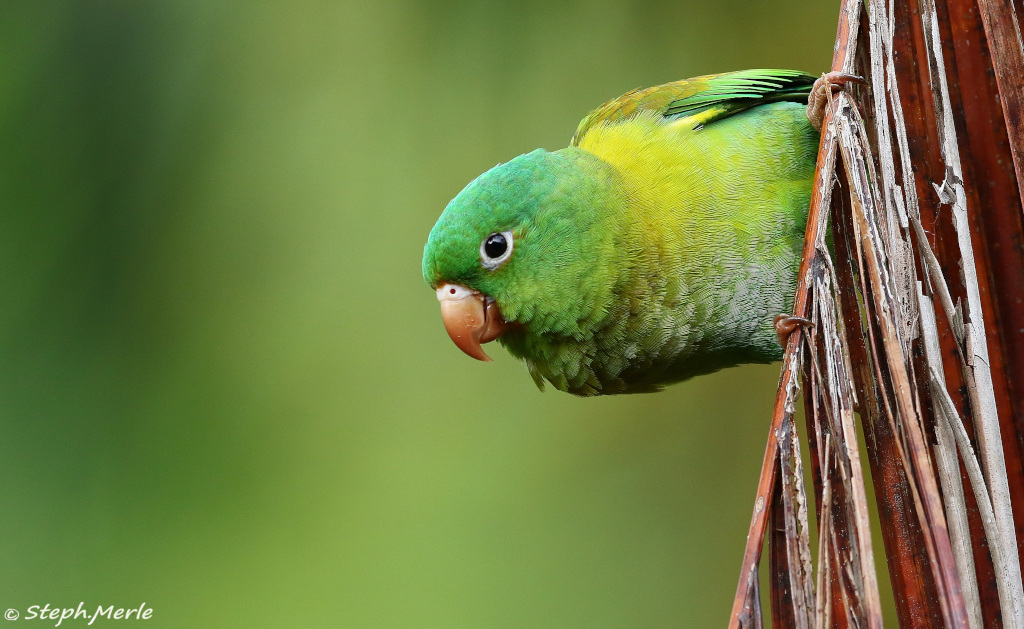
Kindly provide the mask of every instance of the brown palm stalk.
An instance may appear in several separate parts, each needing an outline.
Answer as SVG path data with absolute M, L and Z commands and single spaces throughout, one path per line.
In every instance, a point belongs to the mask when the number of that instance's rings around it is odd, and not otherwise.
M 730 627 L 762 627 L 757 565 L 768 530 L 771 622 L 776 627 L 882 627 L 881 598 L 873 557 L 868 505 L 855 421 L 861 421 L 894 602 L 901 627 L 1024 627 L 1024 601 L 1018 545 L 1024 523 L 1024 216 L 1022 209 L 1024 170 L 1024 53 L 1016 6 L 1009 0 L 844 0 L 832 70 L 865 76 L 866 86 L 845 89 L 828 103 L 793 314 L 813 321 L 813 327 L 794 332 L 789 338 Z M 811 532 L 794 411 L 803 391 L 818 530 Z M 818 541 L 817 567 L 812 563 L 810 535 Z

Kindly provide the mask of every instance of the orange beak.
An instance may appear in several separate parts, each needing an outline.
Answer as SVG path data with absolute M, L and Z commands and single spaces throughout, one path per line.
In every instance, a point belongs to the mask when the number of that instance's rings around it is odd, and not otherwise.
M 456 284 L 445 284 L 437 289 L 437 297 L 440 302 L 443 322 L 446 330 L 456 346 L 468 355 L 482 361 L 492 361 L 483 350 L 481 345 L 494 340 L 503 334 L 508 327 L 508 323 L 504 320 L 496 303 L 481 293 Z

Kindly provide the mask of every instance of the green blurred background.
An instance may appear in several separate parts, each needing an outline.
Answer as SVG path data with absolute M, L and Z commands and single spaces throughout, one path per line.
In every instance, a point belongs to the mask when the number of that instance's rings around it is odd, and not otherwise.
M 535 388 L 523 367 L 495 345 L 493 365 L 462 356 L 443 332 L 435 297 L 419 276 L 425 235 L 448 200 L 479 172 L 526 150 L 563 147 L 588 109 L 629 89 L 705 73 L 760 66 L 822 72 L 830 63 L 838 7 L 820 2 L 564 2 L 146 2 L 2 2 L 0 20 L 0 610 L 36 604 L 146 606 L 156 609 L 149 627 L 708 627 L 724 625 L 734 591 L 777 377 L 777 366 L 741 367 L 672 387 L 661 394 L 586 400 Z

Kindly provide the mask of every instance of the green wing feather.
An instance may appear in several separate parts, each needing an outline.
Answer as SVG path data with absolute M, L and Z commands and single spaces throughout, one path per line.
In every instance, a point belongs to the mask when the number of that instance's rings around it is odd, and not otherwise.
M 644 89 L 633 90 L 600 106 L 582 120 L 571 142 L 574 147 L 592 127 L 604 122 L 611 122 L 630 117 L 641 111 L 654 111 L 666 118 L 679 120 L 692 119 L 692 128 L 698 128 L 762 104 L 781 101 L 788 101 L 806 103 L 816 77 L 799 71 L 770 69 L 756 69 L 693 78 Z

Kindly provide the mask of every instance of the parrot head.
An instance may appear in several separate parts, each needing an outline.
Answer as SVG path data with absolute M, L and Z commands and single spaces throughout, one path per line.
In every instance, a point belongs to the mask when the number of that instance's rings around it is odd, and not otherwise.
M 579 149 L 569 148 L 552 153 L 539 149 L 492 168 L 470 183 L 450 202 L 427 237 L 422 264 L 423 278 L 437 293 L 445 328 L 456 345 L 471 357 L 486 361 L 491 360 L 480 346 L 497 338 L 514 354 L 531 362 L 544 361 L 543 348 L 565 339 L 580 339 L 605 315 L 613 283 L 609 257 L 615 255 L 614 230 L 604 223 L 612 214 L 601 209 L 620 201 L 612 173 L 603 162 Z

